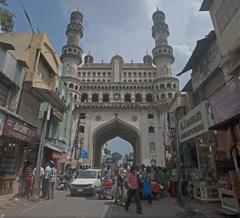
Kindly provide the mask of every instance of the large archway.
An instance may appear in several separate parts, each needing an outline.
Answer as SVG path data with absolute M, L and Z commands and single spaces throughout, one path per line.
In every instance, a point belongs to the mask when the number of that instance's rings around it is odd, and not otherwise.
M 92 159 L 94 168 L 95 167 L 100 167 L 101 163 L 101 151 L 103 144 L 104 144 L 108 141 L 118 136 L 119 137 L 129 142 L 133 147 L 134 155 L 134 159 L 136 164 L 140 164 L 141 156 L 141 148 L 140 150 L 141 144 L 141 135 L 139 131 L 134 127 L 127 123 L 117 118 L 113 120 L 100 126 L 94 131 L 93 138 L 93 159 Z

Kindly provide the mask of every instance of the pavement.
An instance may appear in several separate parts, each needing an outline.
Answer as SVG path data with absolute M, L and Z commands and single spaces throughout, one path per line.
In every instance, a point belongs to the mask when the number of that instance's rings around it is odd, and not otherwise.
M 120 218 L 125 217 L 129 218 L 134 217 L 155 218 L 183 218 L 188 217 L 183 208 L 179 207 L 171 198 L 167 198 L 161 199 L 157 201 L 153 201 L 153 204 L 151 205 L 146 201 L 142 201 L 143 211 L 143 215 L 136 214 L 136 208 L 134 204 L 130 206 L 129 211 L 125 211 L 123 207 L 115 204 L 113 200 L 99 200 L 95 197 L 75 197 L 69 196 L 69 193 L 64 191 L 57 191 L 56 195 L 54 200 L 42 200 L 38 202 L 31 202 L 25 199 L 16 200 L 12 200 L 4 203 L 5 207 L 0 210 L 0 218 L 18 218 L 22 217 L 27 218 L 91 218 Z M 11 204 L 11 206 L 6 206 L 6 203 Z M 15 201 L 20 201 L 16 205 Z

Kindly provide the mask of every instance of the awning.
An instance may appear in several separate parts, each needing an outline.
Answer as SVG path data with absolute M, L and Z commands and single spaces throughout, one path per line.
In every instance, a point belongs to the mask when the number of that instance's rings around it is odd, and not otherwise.
M 46 147 L 57 152 L 62 153 L 63 153 L 63 151 L 55 146 L 55 145 L 48 142 L 46 142 L 44 146 L 45 147 Z
M 36 94 L 40 95 L 43 101 L 46 101 L 51 104 L 51 106 L 55 107 L 56 108 L 57 108 L 62 111 L 66 111 L 67 110 L 67 106 L 63 103 L 62 99 L 60 99 L 58 95 L 52 90 L 45 89 L 41 88 L 32 87 L 32 90 L 34 94 Z
M 209 128 L 209 130 L 226 130 L 230 127 L 228 126 L 234 126 L 240 123 L 240 114 L 237 114 L 239 115 L 233 116 L 233 117 L 222 122 L 214 125 Z
M 216 39 L 216 36 L 215 31 L 212 31 L 206 36 L 207 37 L 198 41 L 197 40 L 197 44 L 188 62 L 184 68 L 177 76 L 179 76 L 184 73 L 192 69 L 193 67 L 196 63 L 202 56 L 206 51 L 212 41 Z
M 204 0 L 201 6 L 200 11 L 209 11 L 210 8 L 213 2 L 213 0 Z

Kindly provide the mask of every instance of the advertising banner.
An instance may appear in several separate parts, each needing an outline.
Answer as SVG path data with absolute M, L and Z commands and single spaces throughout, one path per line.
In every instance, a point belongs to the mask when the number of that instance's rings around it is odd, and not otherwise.
M 209 99 L 208 114 L 212 114 L 211 119 L 211 125 L 218 124 L 231 118 L 235 116 L 240 113 L 240 99 L 239 84 L 238 80 L 232 79 L 234 80 L 229 81 L 223 88 L 216 93 Z
M 30 125 L 14 117 L 8 115 L 5 121 L 5 123 L 3 129 L 2 135 L 15 138 L 25 142 L 34 143 L 36 139 L 37 135 L 37 128 Z

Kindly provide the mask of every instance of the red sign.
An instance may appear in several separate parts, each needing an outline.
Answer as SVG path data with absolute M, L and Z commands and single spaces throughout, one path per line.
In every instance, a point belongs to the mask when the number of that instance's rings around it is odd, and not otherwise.
M 30 125 L 18 119 L 11 116 L 7 116 L 4 126 L 2 134 L 3 135 L 10 137 L 12 137 L 18 139 L 22 141 L 33 143 L 35 142 L 37 134 L 37 128 Z

